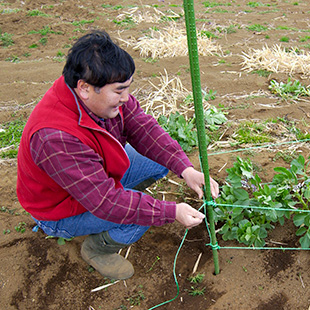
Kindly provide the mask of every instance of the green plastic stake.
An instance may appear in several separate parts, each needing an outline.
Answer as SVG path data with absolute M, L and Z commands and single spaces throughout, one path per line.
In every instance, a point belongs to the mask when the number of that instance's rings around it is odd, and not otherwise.
M 196 24 L 193 0 L 184 0 L 183 3 L 185 15 L 187 36 L 188 47 L 191 75 L 192 87 L 195 111 L 197 132 L 198 134 L 198 144 L 202 171 L 204 174 L 205 180 L 204 195 L 208 203 L 212 201 L 210 186 L 209 170 L 207 148 L 207 143 L 205 131 L 204 114 L 202 101 L 202 97 L 198 51 L 197 43 Z M 207 204 L 207 212 L 210 228 L 211 240 L 211 244 L 215 269 L 215 274 L 219 274 L 219 265 L 217 247 L 217 243 L 215 231 L 214 216 L 213 208 L 211 204 Z

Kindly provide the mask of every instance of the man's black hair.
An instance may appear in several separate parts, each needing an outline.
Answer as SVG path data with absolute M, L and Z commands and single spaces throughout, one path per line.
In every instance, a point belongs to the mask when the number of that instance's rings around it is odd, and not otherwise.
M 76 88 L 78 80 L 83 80 L 93 86 L 101 88 L 107 84 L 118 82 L 122 83 L 128 80 L 133 74 L 135 70 L 135 65 L 131 56 L 125 51 L 113 42 L 109 35 L 104 31 L 94 31 L 79 38 L 69 51 L 66 63 L 63 70 L 65 81 L 71 88 Z

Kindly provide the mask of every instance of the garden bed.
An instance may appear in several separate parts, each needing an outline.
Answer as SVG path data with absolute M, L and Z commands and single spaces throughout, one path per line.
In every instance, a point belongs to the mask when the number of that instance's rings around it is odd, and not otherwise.
M 232 167 L 237 157 L 250 158 L 259 172 L 263 182 L 272 182 L 275 167 L 287 167 L 294 156 L 301 154 L 306 158 L 310 156 L 309 143 L 298 143 L 235 153 L 210 154 L 235 150 L 239 147 L 245 148 L 253 144 L 236 144 L 236 133 L 241 123 L 247 121 L 253 124 L 268 124 L 263 128 L 276 143 L 296 139 L 293 128 L 303 133 L 309 131 L 309 96 L 283 99 L 269 88 L 271 80 L 287 83 L 289 78 L 306 86 L 310 84 L 309 72 L 299 66 L 275 70 L 270 67 L 253 68 L 253 63 L 244 66 L 245 56 L 262 49 L 267 45 L 271 48 L 278 45 L 289 53 L 293 49 L 297 60 L 301 50 L 309 53 L 308 4 L 305 0 L 295 3 L 282 0 L 253 2 L 238 0 L 234 1 L 195 1 L 197 28 L 207 37 L 211 37 L 210 52 L 200 56 L 201 81 L 205 92 L 216 91 L 215 98 L 211 98 L 205 106 L 215 106 L 226 114 L 227 122 L 211 142 L 209 152 L 210 174 L 223 186 L 227 175 L 226 169 Z M 192 106 L 183 104 L 178 96 L 187 96 L 191 86 L 188 55 L 171 55 L 154 59 L 141 54 L 134 44 L 147 34 L 167 29 L 173 21 L 180 28 L 185 27 L 181 1 L 108 1 L 19 1 L 1 1 L 0 9 L 1 15 L 0 27 L 1 33 L 0 122 L 2 129 L 8 121 L 19 120 L 25 121 L 38 101 L 61 73 L 64 63 L 64 57 L 75 38 L 94 28 L 106 29 L 134 57 L 137 67 L 132 90 L 147 110 L 147 95 L 160 87 L 161 77 L 167 77 L 166 81 L 178 101 L 163 110 L 163 102 L 169 100 L 169 93 L 161 92 L 162 97 L 150 96 L 156 117 L 165 111 L 170 114 L 178 111 L 189 120 L 193 114 Z M 0 231 L 3 232 L 0 244 L 0 309 L 12 310 L 63 309 L 108 309 L 147 309 L 177 296 L 177 287 L 173 274 L 174 259 L 186 231 L 177 223 L 160 227 L 152 227 L 141 240 L 132 246 L 128 257 L 135 267 L 135 275 L 125 282 L 121 281 L 105 289 L 95 292 L 91 290 L 109 282 L 90 269 L 80 256 L 80 246 L 85 237 L 80 237 L 59 246 L 56 239 L 46 239 L 42 231 L 32 232 L 34 224 L 29 215 L 24 213 L 18 202 L 15 191 L 16 177 L 16 159 L 3 158 L 0 163 L 0 182 L 1 194 Z M 208 245 L 210 240 L 204 223 L 188 232 L 177 259 L 175 268 L 180 292 L 176 299 L 160 308 L 165 309 L 203 309 L 218 310 L 229 309 L 286 310 L 309 309 L 310 268 L 309 251 L 255 250 L 219 249 L 220 274 L 214 275 L 212 251 Z M 169 173 L 169 179 L 149 190 L 160 199 L 186 201 L 198 208 L 203 204 L 192 192 L 185 188 L 181 180 Z M 266 246 L 299 247 L 299 238 L 295 234 L 297 229 L 291 219 L 286 219 L 284 225 L 277 225 L 266 239 Z M 196 147 L 188 154 L 194 165 L 199 168 L 199 155 Z M 243 246 L 235 241 L 224 241 L 218 233 L 219 246 Z M 199 274 L 205 274 L 200 283 L 193 283 L 188 279 Z M 202 252 L 196 274 L 192 274 L 194 265 Z M 174 81 L 171 87 L 168 81 Z

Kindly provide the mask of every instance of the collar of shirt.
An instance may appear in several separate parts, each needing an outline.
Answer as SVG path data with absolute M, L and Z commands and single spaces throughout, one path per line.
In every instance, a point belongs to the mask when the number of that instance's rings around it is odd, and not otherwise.
M 96 123 L 97 124 L 101 127 L 104 127 L 105 125 L 105 120 L 101 118 L 100 118 L 91 111 L 83 102 L 78 96 L 76 93 L 75 93 L 79 103 L 86 112 Z

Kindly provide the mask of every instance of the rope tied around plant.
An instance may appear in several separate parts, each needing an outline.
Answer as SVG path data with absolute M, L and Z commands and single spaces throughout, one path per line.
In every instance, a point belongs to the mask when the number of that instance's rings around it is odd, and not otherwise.
M 215 201 L 211 200 L 209 201 L 205 201 L 204 204 L 208 206 L 212 206 L 215 207 L 216 205 Z
M 253 209 L 269 210 L 286 211 L 294 212 L 299 213 L 310 213 L 310 210 L 293 209 L 283 208 L 264 207 L 258 206 L 237 205 L 225 204 L 219 204 L 214 201 L 204 201 L 203 205 L 198 209 L 204 208 L 205 211 L 205 206 L 208 205 L 214 207 L 219 206 L 236 208 Z M 253 250 L 284 250 L 282 251 L 289 250 L 310 250 L 310 248 L 305 248 L 299 247 L 301 248 L 289 247 L 268 247 L 262 246 L 264 247 L 257 247 L 253 245 L 253 244 L 247 247 L 243 246 L 245 247 L 220 246 L 217 242 L 214 244 L 211 242 L 204 245 L 209 246 L 210 246 L 212 250 L 228 249 Z M 207 229 L 210 240 L 211 240 L 211 233 L 209 228 L 209 224 L 207 220 L 207 218 L 205 218 L 206 227 Z
M 212 249 L 213 250 L 217 250 L 221 249 L 221 248 L 218 243 L 217 243 L 213 245 L 212 243 L 208 243 L 207 245 L 206 243 L 206 246 L 210 246 Z

